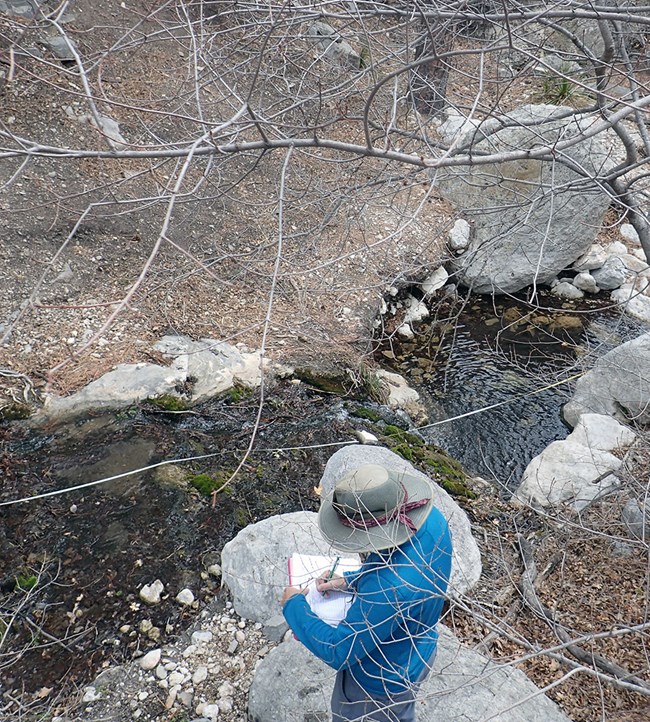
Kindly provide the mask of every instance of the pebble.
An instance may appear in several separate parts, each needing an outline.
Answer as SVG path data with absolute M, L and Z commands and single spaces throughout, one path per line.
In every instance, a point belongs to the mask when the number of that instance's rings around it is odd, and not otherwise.
M 151 670 L 157 667 L 160 661 L 162 650 L 159 648 L 147 652 L 140 660 L 140 667 L 144 670 Z
M 96 688 L 92 686 L 87 686 L 85 690 L 82 700 L 82 702 L 93 702 L 99 700 L 101 695 L 97 692 Z
M 238 629 L 235 633 L 235 638 L 239 643 L 243 643 L 245 641 L 246 637 L 243 631 L 239 630 Z
M 216 721 L 219 715 L 220 710 L 218 704 L 207 704 L 203 706 L 201 714 L 205 717 L 212 722 Z
M 184 679 L 184 675 L 178 671 L 173 671 L 169 676 L 169 684 L 173 686 L 179 685 L 179 686 L 183 683 Z
M 239 642 L 235 639 L 233 639 L 230 644 L 227 650 L 227 653 L 231 655 L 235 653 L 239 645 Z
M 230 682 L 226 681 L 219 686 L 218 691 L 218 698 L 231 697 L 234 695 L 235 691 L 234 687 Z
M 139 594 L 140 599 L 146 603 L 146 604 L 153 605 L 159 604 L 161 600 L 161 595 L 164 590 L 164 584 L 157 578 L 151 585 L 145 585 L 140 589 Z
M 193 593 L 190 589 L 186 588 L 179 592 L 175 598 L 176 602 L 183 606 L 190 606 L 196 600 Z
M 176 700 L 177 695 L 180 690 L 180 686 L 175 686 L 170 689 L 164 705 L 165 709 L 170 709 L 174 704 Z
M 215 577 L 220 577 L 222 573 L 221 567 L 217 564 L 213 564 L 207 567 L 207 572 L 211 575 Z
M 192 633 L 191 638 L 192 643 L 195 644 L 208 643 L 212 641 L 213 637 L 213 633 L 210 631 L 196 631 Z
M 198 685 L 202 683 L 206 679 L 208 675 L 208 671 L 207 667 L 203 666 L 199 666 L 195 671 L 192 677 L 192 681 L 194 685 Z
M 178 695 L 178 699 L 185 707 L 190 708 L 192 704 L 193 700 L 193 692 L 190 690 L 183 690 Z

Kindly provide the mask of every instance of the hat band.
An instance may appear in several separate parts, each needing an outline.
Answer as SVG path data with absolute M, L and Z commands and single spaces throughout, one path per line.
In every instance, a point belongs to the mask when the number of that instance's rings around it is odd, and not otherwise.
M 429 503 L 430 498 L 426 498 L 412 502 L 408 502 L 408 493 L 404 485 L 405 484 L 401 484 L 404 494 L 404 499 L 401 504 L 382 516 L 373 516 L 366 518 L 359 514 L 352 517 L 341 510 L 340 505 L 334 503 L 333 507 L 342 525 L 356 529 L 366 529 L 386 524 L 396 519 L 410 530 L 415 533 L 417 529 L 414 523 L 407 515 L 408 512 L 421 507 Z

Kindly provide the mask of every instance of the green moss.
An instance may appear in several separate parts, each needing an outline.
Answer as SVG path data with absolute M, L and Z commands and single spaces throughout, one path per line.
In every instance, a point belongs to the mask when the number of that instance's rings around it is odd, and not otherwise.
M 388 425 L 385 426 L 385 431 L 388 437 L 397 440 L 401 443 L 404 443 L 415 446 L 424 446 L 425 442 L 418 436 L 410 433 L 394 425 Z
M 347 396 L 349 390 L 346 385 L 347 377 L 343 374 L 334 374 L 320 373 L 314 370 L 307 368 L 297 368 L 294 372 L 294 376 L 303 382 L 320 390 L 340 396 Z
M 373 410 L 360 406 L 356 406 L 350 409 L 350 414 L 355 417 L 365 419 L 374 422 L 378 422 L 382 420 L 381 415 L 377 412 Z
M 19 588 L 25 591 L 30 591 L 37 585 L 38 581 L 38 577 L 32 574 L 23 573 L 16 576 L 16 588 Z
M 0 409 L 0 421 L 7 421 L 20 420 L 29 418 L 32 412 L 29 406 L 15 402 L 1 408 Z
M 418 437 L 394 426 L 388 425 L 386 429 L 387 433 L 387 441 L 391 450 L 416 466 L 418 466 L 430 476 L 446 491 L 454 496 L 469 499 L 476 498 L 476 494 L 468 486 L 468 477 L 461 464 L 435 445 L 427 445 Z
M 243 507 L 237 507 L 234 511 L 234 517 L 235 525 L 238 529 L 242 529 L 248 525 L 250 521 L 250 517 L 248 511 Z
M 222 394 L 222 398 L 223 398 L 230 403 L 237 403 L 248 398 L 252 395 L 252 389 L 238 385 L 234 385 Z
M 186 401 L 176 396 L 169 394 L 165 394 L 160 396 L 147 399 L 147 402 L 165 411 L 183 411 L 188 409 L 188 405 Z
M 414 451 L 408 444 L 403 443 L 390 447 L 391 451 L 401 456 L 407 460 L 411 462 L 415 460 L 415 456 Z
M 195 475 L 189 477 L 188 481 L 191 486 L 205 496 L 210 496 L 213 492 L 221 487 L 232 475 L 232 471 L 228 470 L 220 470 L 212 475 L 206 473 L 202 473 Z M 228 495 L 231 493 L 230 487 L 225 487 L 220 493 Z

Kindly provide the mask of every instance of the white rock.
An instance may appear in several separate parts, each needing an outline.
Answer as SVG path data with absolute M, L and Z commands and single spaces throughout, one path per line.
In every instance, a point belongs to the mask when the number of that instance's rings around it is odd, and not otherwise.
M 397 329 L 397 333 L 402 337 L 406 339 L 410 339 L 414 338 L 414 333 L 409 324 L 403 324 Z
M 467 221 L 463 219 L 458 219 L 449 233 L 449 244 L 452 250 L 457 251 L 463 251 L 468 247 L 470 240 L 471 227 Z
M 233 700 L 227 697 L 219 700 L 218 703 L 219 709 L 221 713 L 226 714 L 232 711 L 233 705 Z
M 155 674 L 158 679 L 163 680 L 167 678 L 168 673 L 164 666 L 159 664 L 155 669 Z
M 180 671 L 175 671 L 170 673 L 168 681 L 172 687 L 182 685 L 184 680 L 184 676 Z
M 94 702 L 100 699 L 101 695 L 99 694 L 94 686 L 88 686 L 84 688 L 84 694 L 82 700 L 85 703 Z
M 429 311 L 425 303 L 418 299 L 412 296 L 408 296 L 405 300 L 406 312 L 404 318 L 404 324 L 416 323 L 425 319 L 429 316 Z
M 204 704 L 201 714 L 206 718 L 214 722 L 218 719 L 219 713 L 220 712 L 218 704 Z
M 143 656 L 140 660 L 140 667 L 144 670 L 151 670 L 157 667 L 160 661 L 162 652 L 160 648 L 158 648 L 150 651 Z
M 592 244 L 591 249 L 574 263 L 573 268 L 578 271 L 588 271 L 600 268 L 603 266 L 608 257 L 606 252 L 602 245 L 598 244 Z
M 239 643 L 243 643 L 245 641 L 246 637 L 243 631 L 239 630 L 238 629 L 235 633 L 235 638 Z
M 609 255 L 623 255 L 628 253 L 628 250 L 625 244 L 619 241 L 616 241 L 609 244 L 606 248 L 606 253 Z
M 175 601 L 183 606 L 188 606 L 192 604 L 195 600 L 194 595 L 190 589 L 186 588 L 178 593 L 175 598 Z
M 234 696 L 235 690 L 232 684 L 228 681 L 224 681 L 218 688 L 217 694 L 219 698 L 230 697 Z
M 636 246 L 640 245 L 640 240 L 637 232 L 631 224 L 627 223 L 621 225 L 620 230 L 620 234 L 624 240 L 631 244 Z
M 625 284 L 618 289 L 611 292 L 611 299 L 615 302 L 624 305 L 626 313 L 647 323 L 650 323 L 650 298 L 637 290 L 633 284 Z
M 573 284 L 565 281 L 562 281 L 554 286 L 551 290 L 551 294 L 559 298 L 570 299 L 580 299 L 584 297 L 584 292 Z
M 208 643 L 212 641 L 213 637 L 213 633 L 210 631 L 196 631 L 192 633 L 191 638 L 192 643 L 196 645 L 204 643 Z
M 141 600 L 150 605 L 155 605 L 160 603 L 161 599 L 161 595 L 164 590 L 164 584 L 158 579 L 151 584 L 143 586 L 138 593 Z
M 429 296 L 439 289 L 443 287 L 447 282 L 449 275 L 444 267 L 439 267 L 424 280 L 421 285 L 421 288 L 425 296 Z
M 644 261 L 647 261 L 646 255 L 643 249 L 641 248 L 635 248 L 631 250 L 631 254 L 635 256 L 637 258 Z
M 222 573 L 221 568 L 219 564 L 212 564 L 206 568 L 209 574 L 215 577 L 220 577 Z
M 585 271 L 577 274 L 572 283 L 577 288 L 587 293 L 595 294 L 600 290 L 594 278 L 590 273 Z
M 635 273 L 639 273 L 648 269 L 648 265 L 644 258 L 642 259 L 631 253 L 626 253 L 620 255 L 621 260 L 627 269 Z
M 170 689 L 165 702 L 165 709 L 171 709 L 174 704 L 176 700 L 177 695 L 180 690 L 180 686 L 175 686 Z
M 208 670 L 206 666 L 199 666 L 195 671 L 192 677 L 192 681 L 194 685 L 198 685 L 202 683 L 207 678 L 208 674 Z

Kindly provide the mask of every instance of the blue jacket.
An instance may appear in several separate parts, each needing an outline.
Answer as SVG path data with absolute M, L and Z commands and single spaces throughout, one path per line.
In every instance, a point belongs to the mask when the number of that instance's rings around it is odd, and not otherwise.
M 386 696 L 405 691 L 408 685 L 418 680 L 426 663 L 434 654 L 437 642 L 436 625 L 441 613 L 451 568 L 451 538 L 447 523 L 439 510 L 433 508 L 422 526 L 411 539 L 390 552 L 370 553 L 359 571 L 344 574 L 349 587 L 355 591 L 355 598 L 343 622 L 334 628 L 322 621 L 310 608 L 303 594 L 292 596 L 283 606 L 283 614 L 298 640 L 314 654 L 336 670 L 346 668 L 360 686 L 374 696 Z

